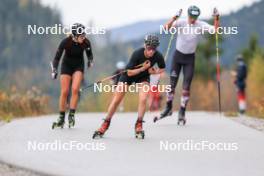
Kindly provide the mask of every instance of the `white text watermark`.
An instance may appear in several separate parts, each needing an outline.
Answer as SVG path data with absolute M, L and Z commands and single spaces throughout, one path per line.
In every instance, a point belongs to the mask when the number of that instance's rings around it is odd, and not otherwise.
M 99 142 L 90 142 L 84 143 L 76 141 L 72 140 L 74 141 L 63 142 L 59 140 L 53 140 L 55 141 L 48 142 L 32 141 L 28 141 L 27 144 L 27 150 L 30 151 L 74 151 L 72 150 L 81 151 L 104 151 L 106 148 L 105 143 Z
M 148 92 L 161 92 L 159 93 L 170 92 L 171 90 L 171 85 L 151 85 L 140 83 L 138 83 L 130 85 L 124 86 L 124 84 L 112 85 L 104 85 L 101 83 L 97 83 L 99 84 L 94 84 L 93 89 L 93 90 L 95 93 L 100 92 L 98 93 L 107 92 L 105 93 L 114 92 L 124 92 L 137 93 L 142 90 L 142 91 L 147 93 Z
M 165 140 L 167 141 L 160 141 L 160 143 L 159 147 L 160 151 L 236 151 L 239 149 L 238 144 L 239 143 L 233 142 L 211 142 L 207 140 L 197 141 L 189 140 L 178 142 L 172 142 Z
M 189 26 L 172 27 L 169 29 L 165 28 L 165 26 L 161 25 L 160 26 L 160 34 L 173 34 L 196 35 L 202 35 L 207 33 L 211 34 L 215 34 L 216 32 L 221 35 L 223 34 L 228 35 L 233 35 L 238 34 L 238 27 L 232 26 L 234 27 L 218 27 L 217 29 L 213 28 L 202 27 L 189 25 Z
M 27 25 L 27 34 L 30 35 L 51 35 L 49 34 L 56 35 L 64 34 L 66 35 L 70 33 L 71 33 L 73 25 L 68 26 L 64 26 L 61 24 L 55 24 L 52 26 L 41 26 L 37 25 L 33 24 L 35 25 Z M 106 28 L 102 27 L 90 27 L 88 26 L 84 28 L 78 27 L 77 26 L 76 31 L 80 33 L 84 33 L 89 35 L 93 34 L 94 35 L 101 35 L 106 33 Z

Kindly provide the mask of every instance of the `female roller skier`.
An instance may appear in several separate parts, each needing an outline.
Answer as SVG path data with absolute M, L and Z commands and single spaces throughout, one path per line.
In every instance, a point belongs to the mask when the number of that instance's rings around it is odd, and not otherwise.
M 133 83 L 141 83 L 142 87 L 145 86 L 149 86 L 150 76 L 152 74 L 159 74 L 163 72 L 165 68 L 165 64 L 164 59 L 161 53 L 156 50 L 159 45 L 159 38 L 154 35 L 147 35 L 145 38 L 145 46 L 134 51 L 129 62 L 126 67 L 126 72 L 123 73 L 119 79 L 117 87 L 115 90 L 113 99 L 109 106 L 107 115 L 104 121 L 99 129 L 94 133 L 93 138 L 102 137 L 110 125 L 111 120 L 118 106 L 122 100 L 125 94 L 128 87 Z M 144 139 L 144 132 L 142 128 L 143 119 L 145 112 L 146 107 L 146 103 L 148 92 L 141 88 L 139 92 L 138 117 L 135 126 L 135 134 L 136 138 Z M 158 65 L 159 69 L 155 69 L 153 66 L 156 64 Z M 141 64 L 144 64 L 139 68 L 134 68 Z
M 59 127 L 63 128 L 65 121 L 65 115 L 67 98 L 69 94 L 71 84 L 71 90 L 70 109 L 68 117 L 69 128 L 75 126 L 75 111 L 77 107 L 78 101 L 79 96 L 78 95 L 81 83 L 83 79 L 84 73 L 84 58 L 83 54 L 85 50 L 88 59 L 87 66 L 89 69 L 93 64 L 93 57 L 91 45 L 90 41 L 86 37 L 85 32 L 85 28 L 82 24 L 76 23 L 72 25 L 72 34 L 68 37 L 62 40 L 57 51 L 54 59 L 51 64 L 52 68 L 52 78 L 55 79 L 57 78 L 58 71 L 58 66 L 62 55 L 65 50 L 64 58 L 63 56 L 61 67 L 60 82 L 61 86 L 61 90 L 59 102 L 59 110 L 60 112 L 58 120 L 52 124 L 52 129 Z
M 175 26 L 178 30 L 178 34 L 176 42 L 176 49 L 173 56 L 173 59 L 170 71 L 170 80 L 171 90 L 167 96 L 167 101 L 165 110 L 161 113 L 159 117 L 154 117 L 154 122 L 167 116 L 172 114 L 174 94 L 175 94 L 175 90 L 180 74 L 181 70 L 183 70 L 183 87 L 181 99 L 181 103 L 179 112 L 178 117 L 178 124 L 183 123 L 184 125 L 186 121 L 185 116 L 186 107 L 189 100 L 190 94 L 190 89 L 193 76 L 194 72 L 195 58 L 195 53 L 199 38 L 203 31 L 213 33 L 215 32 L 215 27 L 203 21 L 198 20 L 200 13 L 200 9 L 196 6 L 190 6 L 188 9 L 188 20 L 177 20 L 180 15 L 180 11 L 170 20 L 165 24 L 165 28 L 168 29 Z M 215 25 L 218 26 L 219 22 L 219 15 L 216 9 L 213 15 L 217 24 Z

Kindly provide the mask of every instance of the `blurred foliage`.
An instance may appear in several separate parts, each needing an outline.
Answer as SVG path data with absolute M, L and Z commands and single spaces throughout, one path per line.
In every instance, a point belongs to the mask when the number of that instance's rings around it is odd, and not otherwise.
M 27 35 L 27 25 L 52 26 L 55 24 L 61 24 L 61 19 L 59 10 L 42 5 L 39 0 L 2 0 L 0 8 L 0 86 L 0 116 L 8 120 L 14 116 L 23 116 L 44 114 L 58 109 L 57 108 L 59 93 L 59 80 L 51 81 L 50 77 L 49 61 L 53 59 L 57 48 L 61 39 L 66 36 L 60 35 Z M 217 86 L 215 80 L 215 35 L 205 35 L 201 42 L 199 43 L 196 55 L 196 61 L 195 76 L 192 85 L 191 99 L 188 107 L 192 110 L 200 110 L 217 111 L 218 107 Z M 85 73 L 86 84 L 91 83 L 104 77 L 112 74 L 115 69 L 116 62 L 122 60 L 128 62 L 129 58 L 133 51 L 143 45 L 143 37 L 129 42 L 115 41 L 111 41 L 111 32 L 107 31 L 106 35 L 96 36 L 98 35 L 88 36 L 91 41 L 93 49 L 95 62 L 95 66 L 87 71 Z M 258 43 L 259 36 L 253 34 L 247 47 L 242 53 L 249 65 L 248 89 L 247 89 L 249 112 L 259 116 L 263 116 L 263 95 L 260 94 L 264 91 L 263 81 L 263 54 Z M 259 31 L 264 29 L 256 27 L 259 22 L 255 20 L 256 14 L 262 13 L 260 6 L 255 8 L 254 13 L 249 14 L 247 6 L 239 13 L 244 14 L 245 18 L 241 15 L 231 14 L 231 19 L 227 16 L 221 19 L 222 24 L 232 24 L 240 26 L 239 31 L 241 37 L 236 37 L 230 36 L 230 38 L 219 36 L 220 53 L 227 53 L 227 55 L 231 55 L 239 50 L 241 41 L 247 41 L 249 33 L 255 32 L 248 29 L 254 28 Z M 79 110 L 84 111 L 101 111 L 105 112 L 112 98 L 112 93 L 96 93 L 89 91 L 82 94 Z M 237 109 L 235 87 L 231 76 L 226 68 L 222 68 L 221 78 L 222 102 L 224 111 L 233 111 Z M 137 111 L 138 95 L 135 93 L 128 93 L 124 101 L 125 111 Z M 164 56 L 167 49 L 170 35 L 159 35 L 161 43 L 159 50 Z M 172 60 L 172 56 L 175 49 L 175 39 L 174 37 L 166 62 L 168 72 Z M 179 107 L 179 98 L 181 94 L 181 79 L 177 87 L 175 102 L 175 108 Z M 168 76 L 161 81 L 168 84 Z M 233 58 L 220 58 L 229 62 Z M 93 26 L 93 22 L 88 22 L 89 26 Z M 167 98 L 163 98 L 163 106 L 166 99 Z M 254 6 L 259 5 L 256 2 Z M 263 5 L 263 1 L 259 3 Z
M 53 52 L 54 54 L 58 45 L 58 41 L 61 37 L 61 35 L 54 35 L 28 34 L 28 25 L 33 25 L 46 27 L 61 23 L 59 11 L 53 8 L 42 5 L 39 0 L 2 0 L 0 8 L 0 75 L 1 81 L 0 88 L 7 89 L 14 85 L 22 90 L 27 90 L 33 85 L 44 88 L 42 89 L 48 92 L 51 85 L 48 73 L 49 73 L 49 62 L 52 58 Z
M 197 48 L 195 68 L 195 73 L 200 79 L 207 80 L 211 80 L 215 78 L 216 66 L 216 44 L 215 35 L 209 34 L 205 34 L 203 40 L 198 44 Z M 218 46 L 221 47 L 222 46 L 223 38 L 221 35 L 218 35 Z M 221 60 L 221 55 L 223 52 L 223 51 L 220 47 L 219 49 L 219 56 Z
M 262 117 L 264 118 L 264 98 L 263 94 L 264 86 L 264 71 L 263 67 L 264 63 L 264 56 L 263 52 L 259 51 L 257 51 L 253 56 L 250 63 L 249 68 L 249 73 L 247 81 L 247 87 L 248 85 L 247 92 L 248 104 L 249 114 L 252 115 Z
M 261 47 L 259 45 L 258 38 L 259 38 L 256 33 L 252 34 L 249 40 L 248 45 L 247 47 L 242 50 L 242 55 L 245 61 L 245 62 L 247 65 L 250 64 L 251 60 L 254 59 L 254 54 L 258 53 L 256 52 L 261 52 Z
M 10 91 L 6 92 L 0 91 L 0 119 L 7 121 L 10 121 L 11 118 L 15 117 L 32 116 L 37 115 L 46 114 L 51 112 L 49 105 L 49 100 L 50 100 L 49 96 L 43 95 L 43 93 L 37 87 L 33 87 L 29 90 L 23 93 L 19 92 L 16 87 L 12 87 Z
M 233 35 L 224 35 L 224 41 L 222 47 L 225 51 L 224 51 L 222 60 L 224 65 L 230 65 L 235 60 L 234 56 L 235 57 L 241 49 L 247 47 L 248 49 L 248 43 L 251 37 L 251 34 L 256 34 L 261 38 L 258 38 L 259 42 L 259 43 L 263 48 L 264 44 L 264 38 L 260 36 L 262 36 L 264 32 L 264 26 L 263 22 L 262 17 L 264 14 L 264 0 L 260 0 L 258 1 L 254 1 L 251 5 L 242 7 L 242 8 L 237 11 L 232 11 L 229 15 L 225 15 L 220 18 L 221 26 L 231 27 L 237 27 L 238 33 L 239 34 Z

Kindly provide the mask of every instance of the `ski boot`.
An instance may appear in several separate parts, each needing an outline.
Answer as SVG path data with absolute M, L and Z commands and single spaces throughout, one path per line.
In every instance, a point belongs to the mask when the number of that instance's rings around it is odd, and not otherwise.
M 63 128 L 64 127 L 65 119 L 64 121 L 65 116 L 62 115 L 61 114 L 57 120 L 57 122 L 53 122 L 52 127 L 52 129 L 56 129 L 54 128 L 59 127 Z
M 154 123 L 161 119 L 165 118 L 165 117 L 173 115 L 172 114 L 172 101 L 168 101 L 166 105 L 165 110 L 159 115 L 161 116 L 158 116 L 154 117 L 153 121 Z
M 102 138 L 107 129 L 109 128 L 111 120 L 107 119 L 104 119 L 104 121 L 101 126 L 97 131 L 95 131 L 92 137 L 94 139 L 98 138 Z
M 179 124 L 185 125 L 186 121 L 185 114 L 185 108 L 183 108 L 181 107 L 179 111 L 178 118 L 178 123 L 176 124 L 181 125 Z
M 145 135 L 143 128 L 142 130 L 143 126 L 142 128 L 143 125 L 141 124 L 145 121 L 141 120 L 138 119 L 136 122 L 135 127 L 135 137 L 138 139 L 144 139 Z
M 70 113 L 68 117 L 68 127 L 70 128 L 74 126 L 75 124 L 75 120 L 74 113 Z

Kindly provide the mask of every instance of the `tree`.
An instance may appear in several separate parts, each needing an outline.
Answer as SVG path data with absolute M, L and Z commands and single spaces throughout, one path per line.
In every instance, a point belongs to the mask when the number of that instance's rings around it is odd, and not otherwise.
M 252 34 L 249 41 L 248 46 L 248 47 L 243 49 L 242 52 L 241 52 L 245 60 L 246 64 L 249 64 L 253 58 L 254 54 L 261 51 L 261 49 L 259 45 L 258 38 L 257 34 Z
M 201 77 L 202 79 L 209 80 L 213 78 L 215 74 L 215 59 L 214 61 L 216 54 L 215 35 L 209 34 L 205 34 L 203 39 L 201 43 L 197 46 L 196 63 L 196 68 L 195 70 L 197 75 Z M 223 38 L 220 34 L 219 37 L 219 46 L 221 46 L 222 41 L 223 43 Z M 223 52 L 220 47 L 220 54 Z

